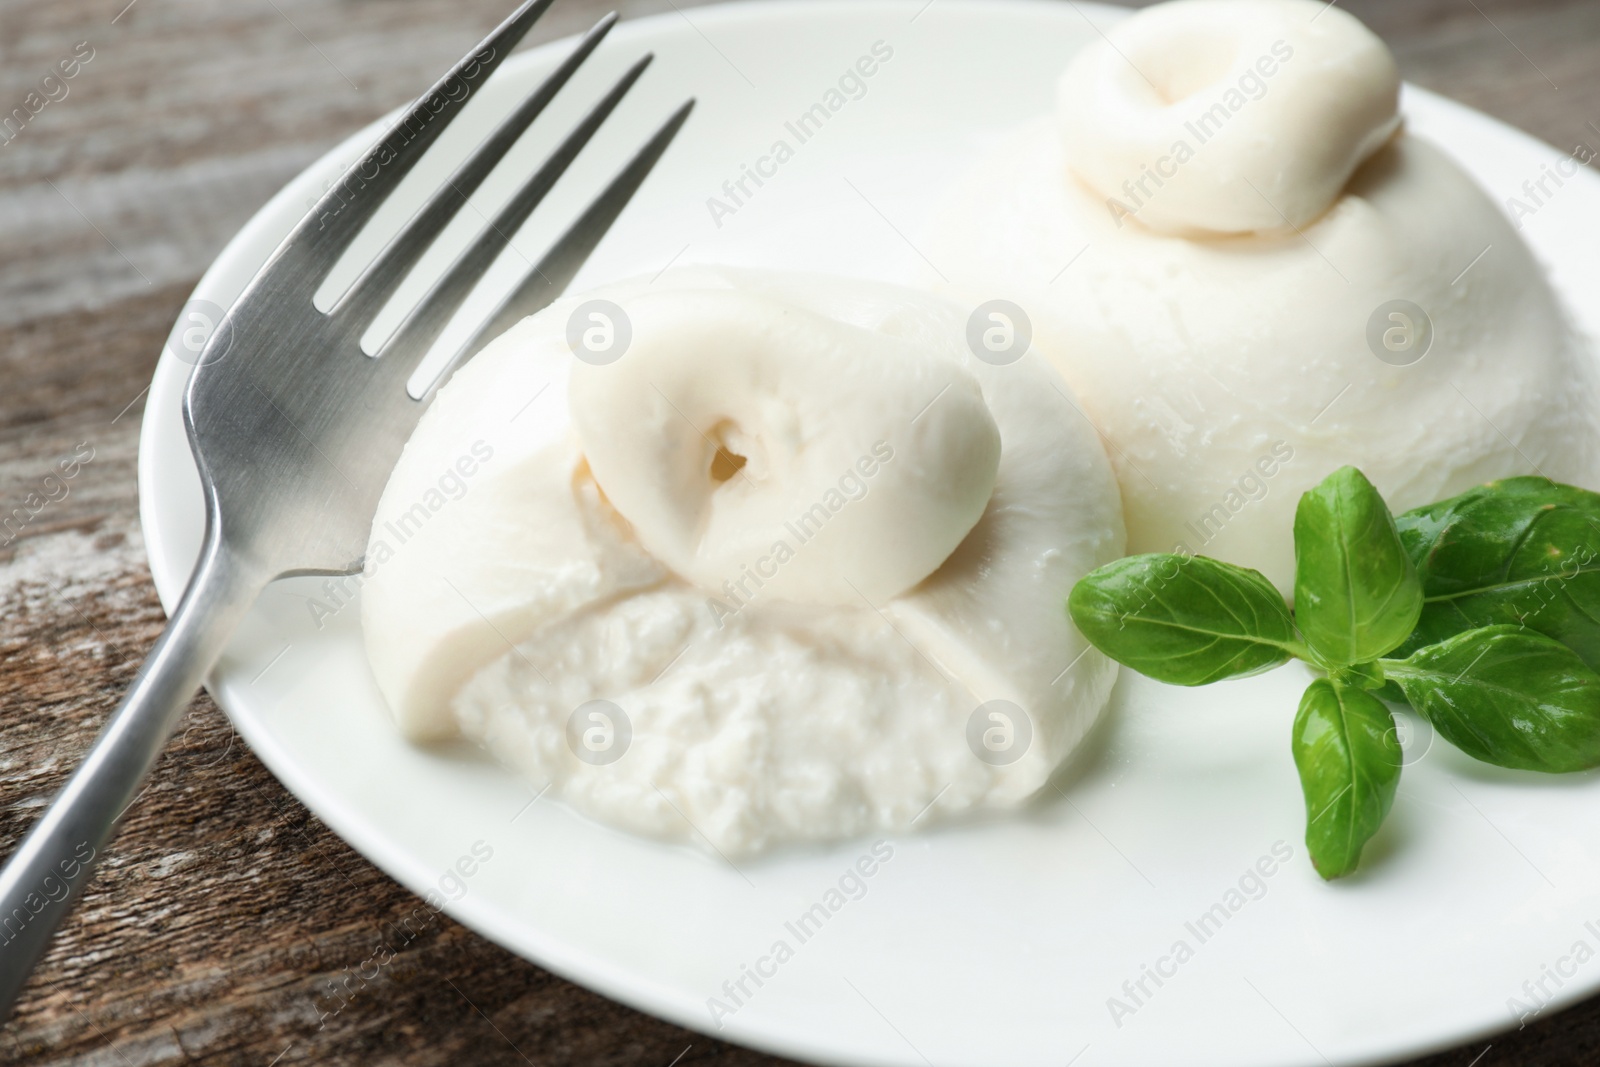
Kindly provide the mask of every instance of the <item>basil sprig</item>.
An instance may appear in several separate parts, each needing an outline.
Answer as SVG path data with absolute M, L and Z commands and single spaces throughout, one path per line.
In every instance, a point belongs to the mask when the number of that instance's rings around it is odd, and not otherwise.
M 1476 759 L 1504 767 L 1563 773 L 1600 766 L 1600 533 L 1600 496 L 1540 478 L 1508 479 L 1394 519 L 1375 487 L 1357 470 L 1346 466 L 1302 496 L 1295 517 L 1295 609 L 1256 571 L 1204 557 L 1160 553 L 1129 557 L 1093 571 L 1072 589 L 1067 609 L 1086 638 L 1108 656 L 1157 680 L 1191 686 L 1258 673 L 1297 657 L 1317 671 L 1294 720 L 1291 744 L 1306 806 L 1308 850 L 1317 871 L 1329 880 L 1352 872 L 1392 806 L 1403 760 L 1393 715 L 1378 694 L 1404 698 L 1442 737 Z

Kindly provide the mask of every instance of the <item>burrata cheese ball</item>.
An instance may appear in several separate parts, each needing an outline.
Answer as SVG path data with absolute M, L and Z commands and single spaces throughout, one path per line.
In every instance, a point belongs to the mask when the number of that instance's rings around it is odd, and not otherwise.
M 565 298 L 507 331 L 446 383 L 405 448 L 376 512 L 362 602 L 364 637 L 376 681 L 401 731 L 418 742 L 464 736 L 582 812 L 625 829 L 739 856 L 781 844 L 927 826 L 959 813 L 1016 806 L 1036 794 L 1103 711 L 1117 670 L 1072 627 L 1063 605 L 1075 581 L 1125 550 L 1118 489 L 1098 436 L 1053 370 L 1036 354 L 995 366 L 968 350 L 961 309 L 931 294 L 846 279 L 694 267 Z M 441 497 L 437 487 L 468 458 L 474 473 L 464 493 Z
M 1287 594 L 1292 588 L 1292 517 L 1300 494 L 1343 464 L 1358 466 L 1398 513 L 1496 478 L 1536 472 L 1590 488 L 1597 485 L 1596 392 L 1588 345 L 1574 333 L 1539 264 L 1500 210 L 1444 150 L 1405 131 L 1398 108 L 1399 76 L 1387 47 L 1352 16 L 1319 0 L 1178 0 L 1133 14 L 1072 57 L 1060 81 L 1054 114 L 1019 129 L 952 189 L 939 215 L 929 253 L 970 310 L 1004 299 L 1025 315 L 1035 344 L 1061 372 L 1104 435 L 1122 489 L 1130 550 L 1203 554 L 1259 569 Z

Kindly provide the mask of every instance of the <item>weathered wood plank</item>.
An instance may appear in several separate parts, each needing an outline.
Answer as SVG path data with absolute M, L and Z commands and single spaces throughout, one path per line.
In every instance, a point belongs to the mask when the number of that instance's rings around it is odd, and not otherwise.
M 82 443 L 94 457 L 0 552 L 0 849 L 8 849 L 91 741 L 162 624 L 138 533 L 134 467 L 140 399 L 166 331 L 194 281 L 231 235 L 275 189 L 338 139 L 416 91 L 503 15 L 507 0 L 137 0 L 63 0 L 52 4 L 0 0 L 0 116 L 81 40 L 95 50 L 62 100 L 50 104 L 0 152 L 0 520 Z M 381 1064 L 665 1064 L 779 1062 L 652 1020 L 554 977 L 438 916 L 369 981 L 353 975 L 418 902 L 332 835 L 262 768 L 208 698 L 200 698 L 156 774 L 13 1019 L 0 1033 L 0 1060 L 49 1064 L 288 1063 Z M 1394 44 L 1408 77 L 1564 145 L 1600 139 L 1600 9 L 1592 0 L 1351 0 L 1346 5 Z M 1497 1039 L 1480 1064 L 1590 1065 L 1600 1054 L 1600 1000 Z M 562 0 L 537 35 L 541 40 L 585 28 L 605 7 L 590 0 Z M 1467 1067 L 1487 1040 L 1419 1062 L 1415 1067 Z M 625 15 L 672 8 L 657 1 L 621 5 Z

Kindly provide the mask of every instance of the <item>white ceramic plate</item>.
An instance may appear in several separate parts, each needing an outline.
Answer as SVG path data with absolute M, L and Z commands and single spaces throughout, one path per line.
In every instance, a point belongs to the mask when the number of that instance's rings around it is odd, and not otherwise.
M 1338 1065 L 1392 1061 L 1514 1024 L 1507 1003 L 1541 978 L 1559 1005 L 1600 987 L 1600 960 L 1572 959 L 1574 945 L 1599 946 L 1600 777 L 1543 778 L 1479 766 L 1414 731 L 1402 793 L 1361 874 L 1330 887 L 1315 877 L 1301 846 L 1302 806 L 1288 748 L 1288 725 L 1305 679 L 1297 668 L 1192 692 L 1125 676 L 1110 715 L 1058 795 L 1014 818 L 894 838 L 891 858 L 803 944 L 786 926 L 825 896 L 871 844 L 863 841 L 741 865 L 632 838 L 582 820 L 468 750 L 426 750 L 403 743 L 387 721 L 362 655 L 355 607 L 316 627 L 304 596 L 326 597 L 310 579 L 270 588 L 210 685 L 245 739 L 280 779 L 344 838 L 413 891 L 443 890 L 451 915 L 500 944 L 603 993 L 686 1026 L 804 1060 L 843 1064 Z M 618 159 L 687 94 L 701 101 L 688 127 L 577 282 L 579 287 L 680 262 L 725 260 L 905 279 L 925 269 L 914 246 L 938 191 L 1005 127 L 1046 110 L 1062 62 L 1117 10 L 1056 3 L 860 0 L 856 2 L 731 4 L 623 24 L 477 200 L 485 214 L 611 76 L 648 48 L 659 60 L 517 243 L 530 256 Z M 150 390 L 140 460 L 142 515 L 156 585 L 169 608 L 181 591 L 200 537 L 202 508 L 178 407 L 187 367 L 167 349 Z M 1411 127 L 1447 147 L 1502 202 L 1560 152 L 1426 92 L 1407 91 Z M 1600 183 L 1584 172 L 1527 221 L 1524 231 L 1587 328 L 1600 316 Z M 226 306 L 319 190 L 377 134 L 360 132 L 290 184 L 229 244 L 195 294 Z M 719 226 L 706 204 L 760 157 L 876 43 L 893 50 L 864 88 Z M 512 59 L 440 143 L 438 156 L 464 152 L 564 50 L 559 44 Z M 446 166 L 421 167 L 375 227 L 397 226 Z M 771 974 L 715 1022 L 707 1003 L 755 966 Z M 459 229 L 415 280 L 414 293 L 468 235 Z M 1226 918 L 1203 941 L 1189 926 L 1219 903 Z M 467 877 L 447 873 L 475 848 L 493 854 Z M 1266 878 L 1245 876 L 1276 848 L 1291 855 Z M 762 962 L 782 939 L 794 956 Z M 1137 1008 L 1114 1019 L 1109 997 Z M 1193 956 L 1168 958 L 1180 940 Z

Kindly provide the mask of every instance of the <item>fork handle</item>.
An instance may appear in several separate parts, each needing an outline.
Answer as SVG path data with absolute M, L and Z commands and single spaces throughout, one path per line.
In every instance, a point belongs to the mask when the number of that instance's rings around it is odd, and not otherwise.
M 263 570 L 227 551 L 211 523 L 203 551 L 178 606 L 115 712 L 111 715 L 88 754 L 0 870 L 0 1023 L 9 1018 L 18 995 L 56 929 L 90 878 L 100 854 L 205 677 L 268 579 Z

